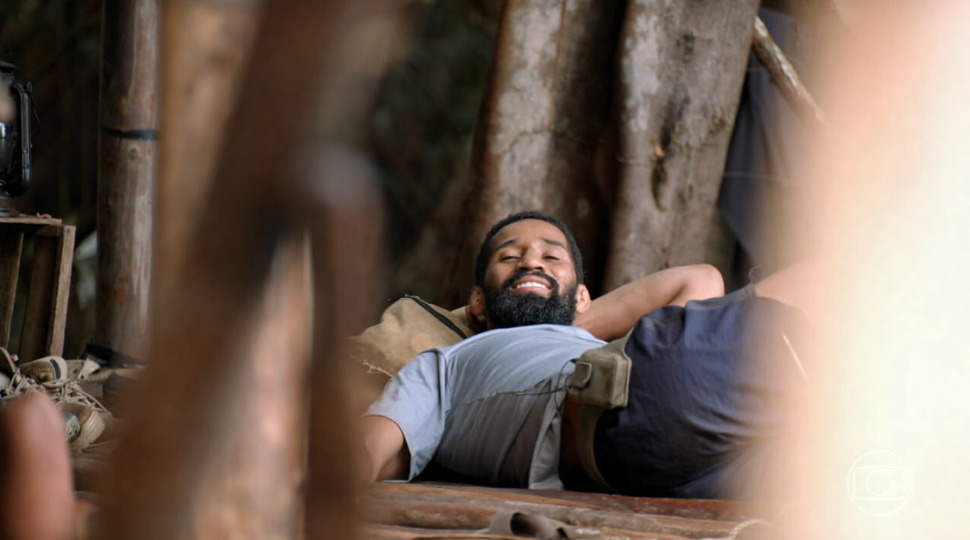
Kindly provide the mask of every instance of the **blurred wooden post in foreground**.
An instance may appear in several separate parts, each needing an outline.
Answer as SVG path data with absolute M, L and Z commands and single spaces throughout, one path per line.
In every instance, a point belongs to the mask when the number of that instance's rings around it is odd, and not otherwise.
M 176 284 L 174 280 L 186 254 L 185 247 L 198 219 L 213 181 L 221 144 L 225 138 L 225 130 L 240 91 L 247 58 L 252 48 L 261 13 L 262 0 L 239 0 L 216 2 L 201 0 L 168 0 L 161 9 L 162 79 L 158 183 L 156 193 L 154 250 L 152 291 L 154 297 L 164 297 Z
M 295 489 L 304 471 L 304 412 L 293 406 L 306 398 L 303 385 L 310 338 L 307 322 L 311 316 L 305 252 L 294 238 L 278 255 L 262 299 L 259 318 L 252 322 L 253 335 L 237 356 L 239 384 L 250 389 L 249 398 L 237 400 L 233 408 L 236 418 L 252 418 L 250 429 L 234 431 L 213 444 L 217 457 L 198 479 L 200 497 L 192 527 L 200 537 L 272 537 L 291 531 L 302 507 Z M 215 3 L 197 0 L 174 0 L 165 2 L 161 9 L 162 51 L 162 115 L 160 119 L 159 175 L 156 193 L 152 298 L 167 298 L 178 291 L 178 269 L 187 262 L 185 248 L 204 209 L 227 126 L 241 88 L 241 82 L 260 20 L 262 1 L 241 0 Z M 232 471 L 252 471 L 243 475 L 234 475 Z
M 94 335 L 91 344 L 106 349 L 98 356 L 109 356 L 111 352 L 132 356 L 140 356 L 148 324 L 152 252 L 152 215 L 156 162 L 158 51 L 158 17 L 157 0 L 105 0 L 103 4 L 103 36 L 102 49 L 99 163 L 97 205 L 98 263 Z
M 221 153 L 193 223 L 182 231 L 185 255 L 171 269 L 173 275 L 154 304 L 148 370 L 128 414 L 130 430 L 113 457 L 102 492 L 101 511 L 92 531 L 96 538 L 295 537 L 303 530 L 298 500 L 303 477 L 289 477 L 288 459 L 299 460 L 306 434 L 304 389 L 312 393 L 305 534 L 312 538 L 353 538 L 355 534 L 354 458 L 345 401 L 348 391 L 339 360 L 339 336 L 361 329 L 369 321 L 375 301 L 368 297 L 380 249 L 381 211 L 368 162 L 352 149 L 371 95 L 398 32 L 400 2 L 290 2 L 266 1 L 237 101 L 225 129 Z M 299 245 L 309 230 L 313 252 L 313 317 L 307 318 L 308 288 Z M 172 141 L 164 163 L 183 163 L 185 146 Z M 313 363 L 307 386 L 305 344 L 313 328 Z M 170 109 L 166 125 L 177 125 L 183 111 Z M 201 165 L 194 173 L 206 176 Z

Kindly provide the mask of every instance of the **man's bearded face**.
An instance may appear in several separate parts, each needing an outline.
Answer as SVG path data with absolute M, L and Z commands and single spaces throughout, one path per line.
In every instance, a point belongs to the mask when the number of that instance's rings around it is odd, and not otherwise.
M 577 285 L 561 294 L 558 280 L 541 272 L 522 270 L 504 281 L 498 290 L 486 284 L 483 288 L 485 293 L 485 307 L 487 316 L 493 328 L 505 328 L 539 324 L 552 324 L 571 325 L 576 315 L 577 301 Z M 535 275 L 548 281 L 552 286 L 552 290 L 548 298 L 531 293 L 513 293 L 512 287 L 515 282 L 529 275 Z

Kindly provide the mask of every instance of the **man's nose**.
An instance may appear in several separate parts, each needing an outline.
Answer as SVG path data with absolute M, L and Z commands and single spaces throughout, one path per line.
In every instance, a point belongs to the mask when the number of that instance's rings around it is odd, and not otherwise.
M 544 262 L 540 253 L 534 250 L 527 250 L 519 260 L 519 268 L 529 270 L 540 270 L 544 269 Z

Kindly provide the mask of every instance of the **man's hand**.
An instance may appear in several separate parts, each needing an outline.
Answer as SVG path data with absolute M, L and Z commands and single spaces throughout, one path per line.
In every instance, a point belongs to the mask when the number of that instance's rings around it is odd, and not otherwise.
M 362 439 L 366 453 L 366 459 L 361 472 L 363 486 L 368 486 L 379 480 L 406 478 L 410 457 L 403 434 L 399 426 L 393 421 L 386 417 L 380 416 L 365 416 L 361 421 Z
M 584 328 L 597 337 L 606 341 L 618 339 L 630 331 L 641 316 L 668 305 L 684 305 L 689 301 L 716 297 L 724 295 L 723 278 L 715 267 L 704 264 L 668 268 L 631 282 L 596 299 L 585 313 L 577 315 L 574 325 Z

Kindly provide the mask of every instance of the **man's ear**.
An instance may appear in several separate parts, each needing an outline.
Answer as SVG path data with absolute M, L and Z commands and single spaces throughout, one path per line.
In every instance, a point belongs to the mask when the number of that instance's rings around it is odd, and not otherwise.
M 591 296 L 587 287 L 583 284 L 578 284 L 576 293 L 577 305 L 576 310 L 577 314 L 583 313 L 588 310 L 592 302 Z
M 468 309 L 471 314 L 477 318 L 482 319 L 485 313 L 485 293 L 481 286 L 475 286 L 472 290 L 468 304 Z

